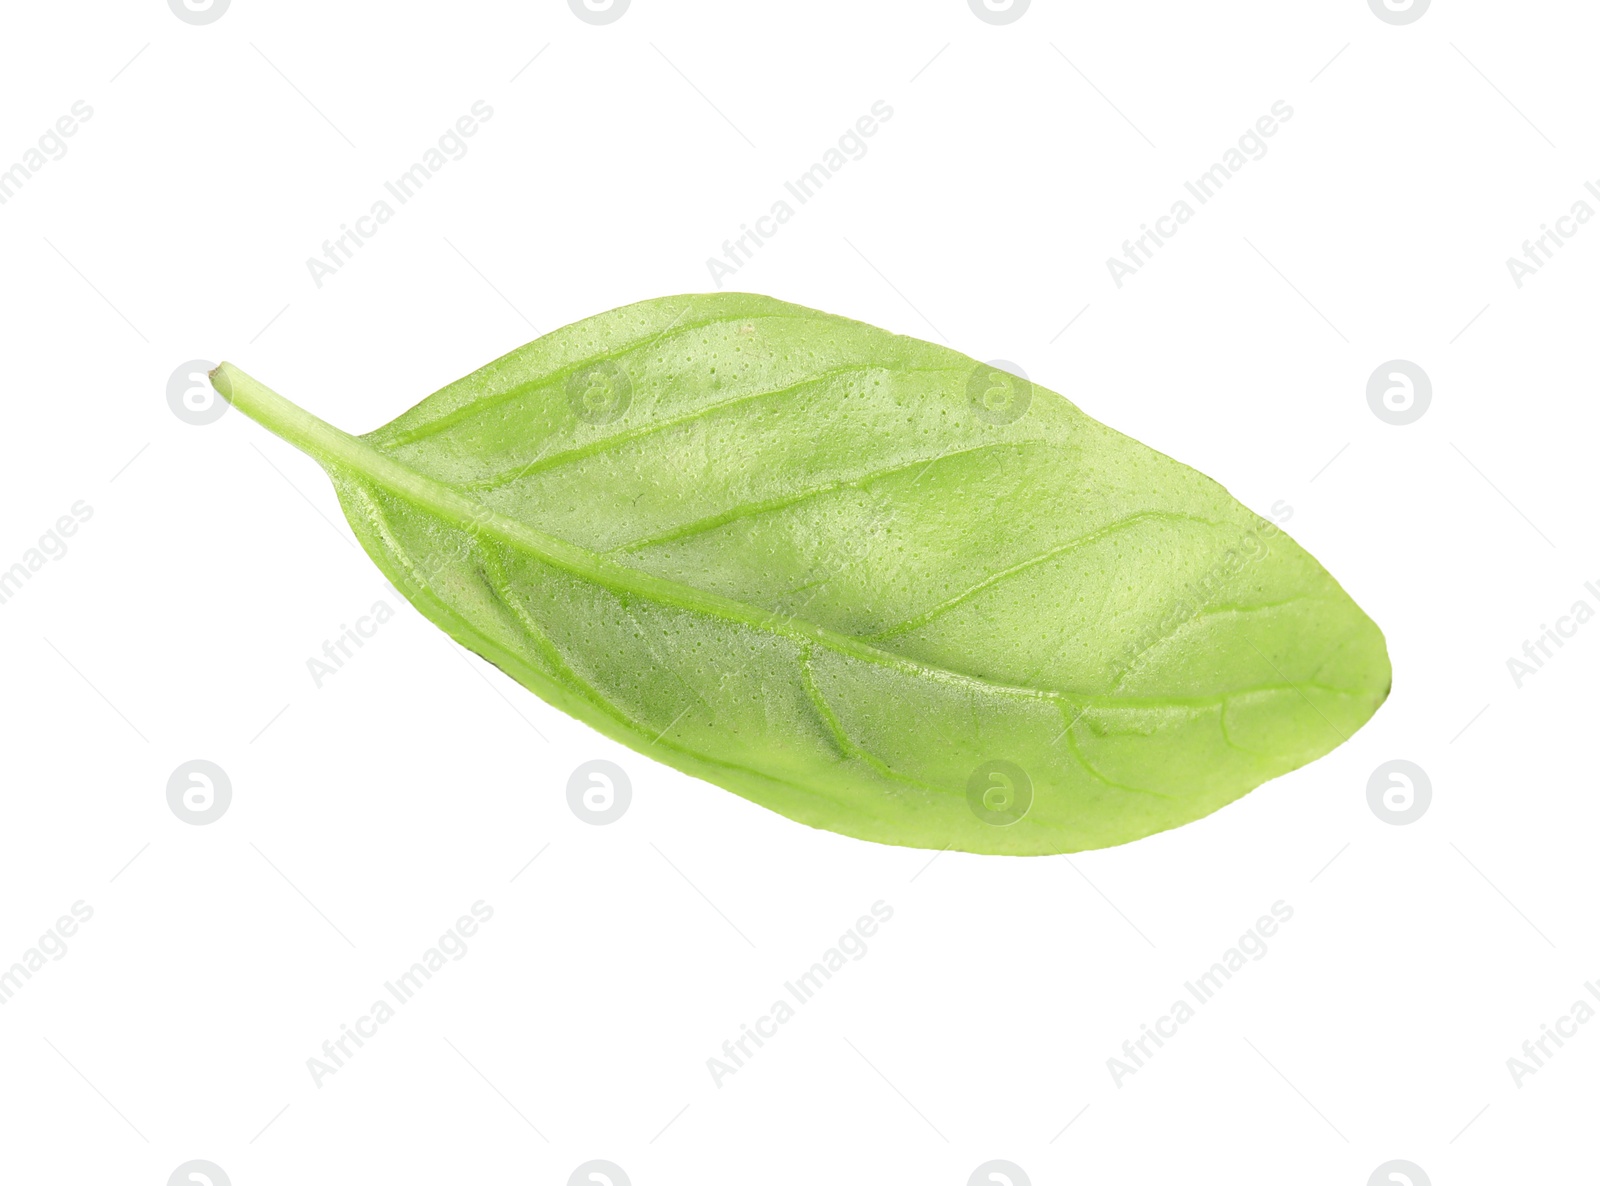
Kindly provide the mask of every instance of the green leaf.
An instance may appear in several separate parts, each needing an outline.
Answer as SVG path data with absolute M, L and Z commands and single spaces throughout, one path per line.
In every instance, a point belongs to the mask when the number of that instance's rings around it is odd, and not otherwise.
M 1391 686 L 1383 635 L 1324 569 L 1276 527 L 1242 507 L 1216 482 L 1092 420 L 1063 398 L 946 348 L 756 295 L 662 297 L 605 313 L 544 336 L 455 382 L 364 438 L 337 431 L 224 363 L 212 379 L 225 398 L 325 466 L 358 539 L 383 572 L 435 624 L 555 706 L 638 751 L 811 826 L 890 844 L 1008 854 L 1062 853 L 1117 844 L 1192 821 L 1332 749 L 1372 716 Z

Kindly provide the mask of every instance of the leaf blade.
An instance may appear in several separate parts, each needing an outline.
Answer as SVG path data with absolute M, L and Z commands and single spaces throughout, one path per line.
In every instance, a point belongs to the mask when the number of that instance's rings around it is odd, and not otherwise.
M 558 707 L 624 743 L 805 823 L 887 843 L 1011 853 L 1065 852 L 1127 841 L 1198 817 L 1339 744 L 1383 702 L 1390 678 L 1381 633 L 1318 564 L 1211 480 L 1104 427 L 1042 388 L 1024 388 L 1021 415 L 995 420 L 973 395 L 1017 386 L 953 351 L 761 297 L 720 294 L 644 302 L 556 331 L 471 374 L 361 439 L 322 425 L 224 364 L 218 389 L 328 467 L 362 546 L 432 621 Z M 1032 798 L 1021 818 L 996 823 L 980 773 L 998 760 L 1019 768 Z

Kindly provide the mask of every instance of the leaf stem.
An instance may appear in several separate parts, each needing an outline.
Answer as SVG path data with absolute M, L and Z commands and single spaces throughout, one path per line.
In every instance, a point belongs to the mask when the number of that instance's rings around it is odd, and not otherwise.
M 419 507 L 474 537 L 489 536 L 522 550 L 540 561 L 609 590 L 620 597 L 635 595 L 656 600 L 672 608 L 716 616 L 765 633 L 787 637 L 801 643 L 818 643 L 841 655 L 922 676 L 929 670 L 923 663 L 794 615 L 761 608 L 617 563 L 492 509 L 488 505 L 390 457 L 367 441 L 332 427 L 224 361 L 209 375 L 215 389 L 238 409 L 319 462 L 335 480 L 361 481 Z M 1019 698 L 1046 701 L 1060 700 L 1062 693 L 988 682 L 944 671 L 939 677 L 950 682 L 968 681 Z M 357 537 L 372 551 L 360 530 Z
M 224 399 L 254 420 L 317 460 L 349 460 L 351 452 L 348 446 L 364 449 L 354 438 L 301 408 L 227 362 L 223 362 L 208 374 L 212 385 Z
M 214 388 L 238 409 L 321 464 L 335 481 L 355 479 L 400 497 L 473 536 L 487 534 L 532 551 L 544 561 L 592 580 L 602 571 L 616 575 L 629 571 L 605 562 L 588 550 L 495 512 L 486 505 L 390 457 L 367 441 L 334 427 L 281 396 L 226 361 L 209 374 Z
M 475 534 L 498 517 L 481 504 L 378 451 L 368 443 L 318 418 L 237 368 L 234 363 L 226 362 L 211 372 L 211 384 L 233 406 L 313 459 L 335 480 L 352 475 L 411 500 L 449 522 Z M 490 529 L 511 527 L 515 534 L 536 539 L 536 546 L 556 546 L 558 551 L 582 551 L 521 526 L 494 522 Z
M 405 496 L 450 522 L 475 531 L 490 514 L 481 505 L 433 479 L 382 454 L 369 443 L 331 425 L 288 400 L 225 361 L 209 374 L 212 383 L 219 393 L 242 412 L 319 462 L 333 476 L 354 475 Z

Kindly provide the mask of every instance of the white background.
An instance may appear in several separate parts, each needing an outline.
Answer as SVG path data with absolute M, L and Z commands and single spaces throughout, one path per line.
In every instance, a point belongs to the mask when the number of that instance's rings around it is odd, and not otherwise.
M 584 24 L 559 0 L 443 5 L 239 0 L 213 25 L 189 26 L 159 1 L 9 5 L 0 78 L 0 168 L 10 167 L 79 99 L 94 115 L 0 210 L 0 323 L 5 355 L 0 567 L 9 567 L 80 499 L 94 514 L 0 611 L 5 771 L 0 837 L 0 965 L 10 965 L 79 899 L 95 916 L 0 1011 L 0 1181 L 162 1184 L 180 1163 L 207 1158 L 236 1184 L 566 1180 L 595 1157 L 649 1183 L 965 1182 L 980 1162 L 1005 1158 L 1037 1182 L 1365 1183 L 1379 1163 L 1406 1158 L 1442 1184 L 1580 1180 L 1592 1167 L 1600 1025 L 1587 1025 L 1519 1088 L 1505 1063 L 1600 978 L 1594 904 L 1596 624 L 1516 688 L 1505 662 L 1600 580 L 1593 538 L 1597 225 L 1586 227 L 1519 289 L 1504 263 L 1595 180 L 1592 5 L 1439 0 L 1414 25 L 1385 24 L 1363 3 L 1046 3 L 995 27 L 957 0 L 635 3 L 614 25 Z M 881 98 L 893 119 L 730 283 L 1017 364 L 1097 418 L 1215 477 L 1257 512 L 1292 506 L 1288 527 L 1386 631 L 1395 669 L 1393 697 L 1348 745 L 1202 821 L 1125 847 L 1062 858 L 937 857 L 812 831 L 622 749 L 538 701 L 400 603 L 352 540 L 318 467 L 235 412 L 195 427 L 168 408 L 167 378 L 185 360 L 227 358 L 341 427 L 362 432 L 537 333 L 633 300 L 713 287 L 706 263 Z M 493 922 L 339 1073 L 315 1086 L 306 1062 L 480 898 Z M 847 969 L 721 1088 L 705 1064 L 878 899 L 895 914 Z M 1117 1087 L 1105 1063 L 1280 898 L 1295 917 L 1146 1067 Z M 1255 160 L 1120 289 L 1105 264 L 1280 99 L 1295 111 Z M 481 98 L 495 113 L 448 167 L 319 289 L 305 264 Z M 595 757 L 619 762 L 634 785 L 628 814 L 599 828 L 568 810 L 566 778 Z M 1434 382 L 1428 413 L 1398 428 L 1368 409 L 1367 376 L 1389 358 L 1413 359 Z M 221 820 L 191 827 L 167 807 L 167 776 L 192 757 L 220 763 L 234 791 Z M 1426 769 L 1434 800 L 1418 823 L 1394 827 L 1368 809 L 1368 775 L 1394 757 Z M 399 611 L 340 673 L 315 687 L 306 661 L 378 599 Z

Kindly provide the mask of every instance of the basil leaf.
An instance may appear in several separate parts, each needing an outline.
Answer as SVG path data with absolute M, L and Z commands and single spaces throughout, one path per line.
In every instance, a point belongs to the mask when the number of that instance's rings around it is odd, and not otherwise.
M 1210 479 L 1092 420 L 1064 399 L 948 349 L 757 295 L 717 294 L 662 298 L 604 313 L 545 336 L 458 380 L 364 438 L 340 433 L 224 363 L 212 376 L 225 398 L 325 466 L 358 539 L 385 574 L 435 624 L 555 706 L 646 755 L 812 826 L 882 843 L 989 853 L 1061 853 L 1122 843 L 1205 816 L 1263 782 L 1325 754 L 1366 721 L 1388 694 L 1391 673 L 1382 633 L 1316 561 Z

